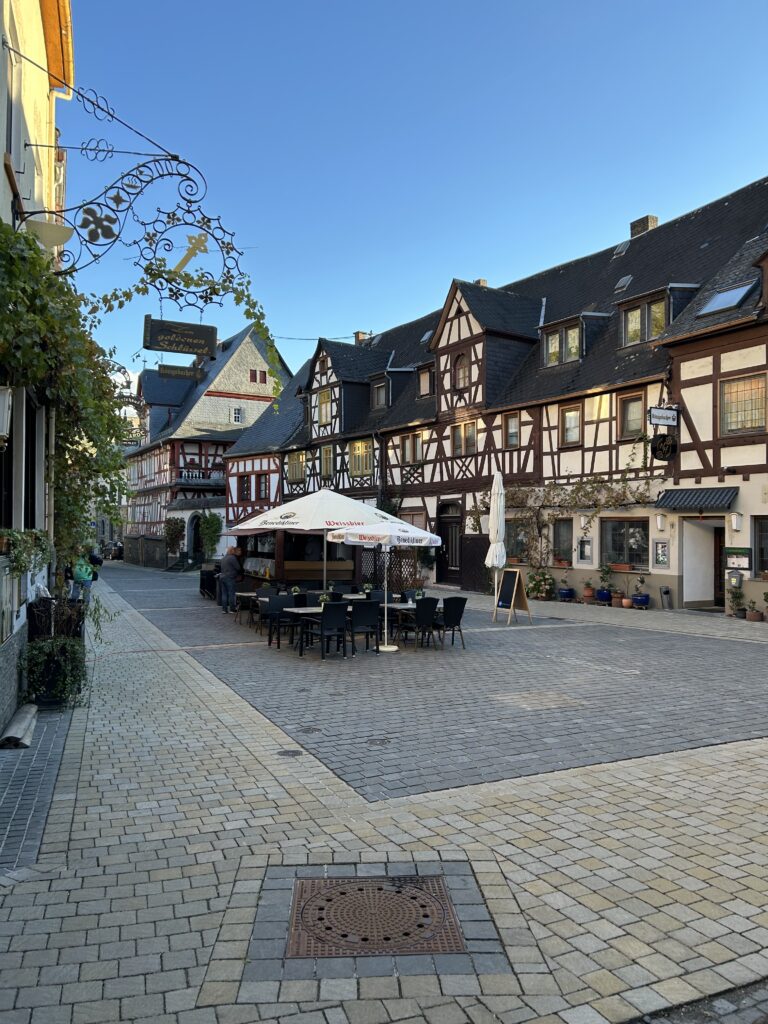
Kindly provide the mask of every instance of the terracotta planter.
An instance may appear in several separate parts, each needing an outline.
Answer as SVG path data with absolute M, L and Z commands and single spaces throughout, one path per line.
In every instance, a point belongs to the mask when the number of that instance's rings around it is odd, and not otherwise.
M 611 569 L 616 572 L 627 572 L 631 571 L 631 565 L 628 563 L 611 563 L 610 566 Z
M 584 603 L 590 603 L 594 601 L 595 597 L 595 589 L 591 587 L 584 587 L 582 596 Z
M 515 565 L 520 564 L 520 559 L 515 557 L 508 557 L 507 560 L 507 564 L 510 565 Z
M 620 593 L 612 593 L 611 598 L 611 604 L 613 607 L 620 608 L 622 607 L 623 595 Z
M 750 611 L 752 610 L 747 610 L 746 615 L 746 620 L 752 622 L 759 622 L 765 620 L 762 612 L 758 610 Z
M 633 601 L 631 597 L 624 597 L 621 602 L 623 608 L 633 608 Z

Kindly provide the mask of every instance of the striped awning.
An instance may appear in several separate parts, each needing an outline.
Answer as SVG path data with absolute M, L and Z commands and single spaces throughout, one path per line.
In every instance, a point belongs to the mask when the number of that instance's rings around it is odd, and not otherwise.
M 695 488 L 670 489 L 663 491 L 657 498 L 655 508 L 677 511 L 708 512 L 729 511 L 739 492 L 739 487 L 718 487 L 714 488 L 699 487 Z

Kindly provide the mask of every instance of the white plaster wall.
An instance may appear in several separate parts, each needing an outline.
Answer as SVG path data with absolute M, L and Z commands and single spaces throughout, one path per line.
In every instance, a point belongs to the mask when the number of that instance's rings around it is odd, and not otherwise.
M 702 358 L 686 360 L 681 363 L 681 379 L 685 380 L 712 375 L 713 371 L 713 356 L 702 357 Z
M 766 345 L 759 345 L 723 353 L 721 356 L 721 371 L 725 372 L 759 366 L 764 366 L 766 361 Z

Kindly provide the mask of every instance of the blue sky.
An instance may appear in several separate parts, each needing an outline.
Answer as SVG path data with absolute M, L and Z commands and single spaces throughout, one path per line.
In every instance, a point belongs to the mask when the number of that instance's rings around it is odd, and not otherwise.
M 496 286 L 627 238 L 629 221 L 650 212 L 666 221 L 768 173 L 761 67 L 768 10 L 765 0 L 743 0 L 727 8 L 720 2 L 525 2 L 433 0 L 326 0 L 218 0 L 134 0 L 130 7 L 96 0 L 73 0 L 76 84 L 104 94 L 121 117 L 199 166 L 208 180 L 207 210 L 233 230 L 283 356 L 296 369 L 314 344 L 282 338 L 344 337 L 358 330 L 380 331 L 440 307 L 453 278 L 484 278 Z M 157 301 L 142 301 L 106 318 L 97 335 L 132 369 L 145 313 L 159 314 Z M 126 149 L 146 148 L 114 125 L 101 125 L 74 103 L 58 105 L 64 145 L 99 135 Z M 125 157 L 94 165 L 70 153 L 67 201 L 89 198 L 130 165 Z M 83 291 L 130 285 L 135 271 L 118 246 L 99 266 L 78 275 Z M 241 314 L 232 305 L 205 314 L 223 338 L 243 326 Z M 184 319 L 175 307 L 165 304 L 165 318 Z

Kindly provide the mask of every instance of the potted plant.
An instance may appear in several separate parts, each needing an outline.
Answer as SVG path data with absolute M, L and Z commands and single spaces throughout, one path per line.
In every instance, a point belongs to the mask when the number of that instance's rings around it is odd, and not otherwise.
M 326 593 L 323 593 L 319 595 L 318 601 L 320 605 L 324 605 L 330 601 L 330 595 Z
M 38 704 L 73 704 L 79 694 L 86 677 L 85 647 L 82 639 L 68 636 L 54 636 L 34 640 L 26 646 L 23 656 L 23 662 L 27 677 L 29 699 Z
M 610 563 L 611 568 L 615 572 L 629 572 L 632 568 L 629 563 Z
M 739 618 L 746 618 L 746 609 L 744 606 L 744 592 L 742 588 L 735 588 L 731 587 L 728 592 L 728 602 L 733 616 Z
M 612 607 L 621 608 L 624 596 L 623 591 L 617 587 L 613 587 L 611 590 L 611 603 Z
M 291 593 L 295 595 L 301 593 L 301 589 L 299 586 L 295 585 L 291 588 Z
M 645 583 L 645 576 L 641 574 L 636 577 L 634 588 L 634 592 L 632 596 L 632 601 L 635 608 L 648 608 L 650 601 L 650 595 L 643 590 Z
M 600 587 L 597 589 L 596 596 L 597 601 L 603 604 L 610 604 L 612 600 L 612 585 L 613 571 L 609 565 L 604 563 L 599 566 Z
M 763 621 L 763 612 L 757 609 L 755 600 L 750 600 L 747 602 L 746 613 L 746 620 L 752 622 Z
M 560 601 L 566 601 L 568 602 L 573 600 L 575 596 L 575 589 L 569 585 L 568 577 L 565 574 L 560 580 L 561 587 L 558 590 L 558 596 Z
M 531 571 L 527 575 L 527 592 L 530 597 L 541 600 L 548 600 L 552 598 L 554 591 L 555 580 L 550 572 L 544 568 Z
M 373 586 L 371 582 L 365 582 L 363 585 L 363 589 L 364 593 L 368 594 L 369 593 L 373 590 Z
M 584 581 L 582 596 L 584 603 L 592 603 L 595 599 L 595 590 L 591 580 Z

